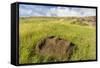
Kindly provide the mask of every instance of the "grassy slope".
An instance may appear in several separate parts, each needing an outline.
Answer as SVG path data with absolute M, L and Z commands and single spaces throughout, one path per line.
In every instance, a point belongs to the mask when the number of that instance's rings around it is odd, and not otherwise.
M 55 21 L 51 20 L 36 20 L 30 19 L 24 20 L 26 19 L 20 19 L 20 25 L 19 23 L 20 27 L 19 29 L 20 39 L 19 54 L 19 63 L 23 64 L 24 63 L 37 63 L 41 62 L 56 61 L 55 59 L 53 60 L 48 57 L 45 56 L 45 57 L 37 55 L 35 52 L 35 47 L 37 42 L 41 39 L 47 36 L 52 36 L 50 35 L 57 36 L 63 38 L 67 40 L 69 40 L 74 43 L 77 47 L 77 48 L 74 52 L 70 60 L 70 61 L 79 60 L 89 60 L 97 58 L 95 56 L 96 53 L 95 50 L 96 43 L 95 38 L 96 34 L 95 36 L 95 28 L 87 26 L 73 25 L 65 21 L 54 20 Z

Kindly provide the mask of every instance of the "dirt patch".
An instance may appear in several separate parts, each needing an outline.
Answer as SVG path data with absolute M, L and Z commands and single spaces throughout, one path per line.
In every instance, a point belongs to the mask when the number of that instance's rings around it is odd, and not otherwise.
M 66 59 L 70 58 L 71 55 L 74 47 L 74 44 L 69 41 L 63 39 L 58 37 L 52 36 L 48 36 L 50 37 L 47 37 L 38 42 L 38 43 L 36 47 L 37 50 L 36 50 L 38 54 L 45 56 L 48 56 L 53 57 L 57 59 Z

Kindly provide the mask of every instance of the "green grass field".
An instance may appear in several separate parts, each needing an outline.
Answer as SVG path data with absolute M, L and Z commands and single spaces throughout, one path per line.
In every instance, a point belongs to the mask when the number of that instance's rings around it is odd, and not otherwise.
M 34 18 L 35 17 L 31 18 L 20 18 L 19 27 L 19 63 L 21 64 L 34 63 L 51 62 L 59 61 L 55 59 L 51 59 L 52 57 L 45 56 L 41 56 L 37 54 L 35 49 L 36 45 L 38 42 L 39 41 L 43 38 L 49 36 L 57 36 L 62 38 L 66 40 L 68 40 L 74 43 L 77 48 L 74 51 L 74 52 L 69 60 L 66 59 L 65 61 L 72 61 L 89 60 L 95 60 L 96 58 L 96 31 L 95 27 L 84 25 L 75 24 L 71 24 L 72 20 L 68 19 L 64 20 L 66 19 L 46 18 L 38 18 L 40 17 Z M 77 21 L 76 22 L 77 24 Z

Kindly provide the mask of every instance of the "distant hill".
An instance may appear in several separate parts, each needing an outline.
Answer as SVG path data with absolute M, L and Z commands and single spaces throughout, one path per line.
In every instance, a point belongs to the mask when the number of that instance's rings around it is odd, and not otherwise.
M 87 26 L 85 25 L 90 26 L 96 26 L 96 16 L 92 16 L 80 17 L 71 16 L 69 17 L 49 17 L 43 16 L 45 17 L 40 16 L 38 17 L 34 16 L 36 17 L 33 16 L 29 17 L 20 17 L 21 19 L 28 20 L 30 19 L 38 21 L 37 20 L 41 21 L 39 20 L 44 21 L 49 21 L 47 20 L 52 21 L 66 22 L 64 21 L 69 22 L 72 24 L 84 25 Z

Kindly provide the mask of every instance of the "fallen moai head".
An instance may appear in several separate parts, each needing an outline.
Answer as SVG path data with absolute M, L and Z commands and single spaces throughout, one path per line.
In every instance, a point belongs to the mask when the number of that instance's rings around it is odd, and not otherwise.
M 66 59 L 67 61 L 68 57 L 69 59 L 73 51 L 75 45 L 71 42 L 55 36 L 50 36 L 48 37 L 47 37 L 41 40 L 37 43 L 36 50 L 39 55 L 47 56 L 55 58 L 59 60 L 64 59 L 65 60 Z

